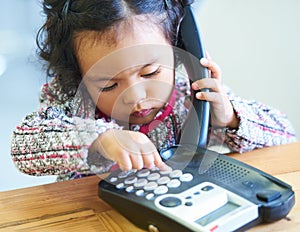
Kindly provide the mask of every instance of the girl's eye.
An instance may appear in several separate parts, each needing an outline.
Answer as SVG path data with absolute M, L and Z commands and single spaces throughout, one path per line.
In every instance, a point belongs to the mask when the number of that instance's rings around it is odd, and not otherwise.
M 146 78 L 150 78 L 160 73 L 161 71 L 160 67 L 159 67 L 153 72 L 141 75 L 141 77 Z
M 101 92 L 111 91 L 112 90 L 118 86 L 118 85 L 119 84 L 115 83 L 113 85 L 106 87 L 100 87 L 99 90 Z

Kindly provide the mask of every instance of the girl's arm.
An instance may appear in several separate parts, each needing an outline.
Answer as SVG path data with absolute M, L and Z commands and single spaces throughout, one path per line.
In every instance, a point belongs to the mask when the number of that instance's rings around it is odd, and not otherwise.
M 89 170 L 86 160 L 90 144 L 103 132 L 109 129 L 120 127 L 112 122 L 108 123 L 101 119 L 96 120 L 88 119 L 84 119 L 77 117 L 68 117 L 60 108 L 49 107 L 47 109 L 32 113 L 25 118 L 19 126 L 18 125 L 13 133 L 11 152 L 12 157 L 15 164 L 20 171 L 32 175 L 62 175 L 74 171 L 81 172 Z M 103 169 L 107 167 L 108 163 L 103 163 Z
M 27 115 L 20 125 L 18 125 L 13 133 L 11 147 L 11 152 L 12 158 L 15 164 L 20 171 L 31 175 L 63 175 L 72 171 L 81 172 L 90 172 L 90 168 L 87 164 L 87 156 L 89 147 L 98 135 L 109 129 L 121 129 L 114 121 L 107 122 L 103 119 L 95 120 L 88 112 L 95 112 L 95 108 L 91 102 L 78 93 L 73 99 L 68 100 L 61 90 L 61 88 L 56 78 L 42 87 L 40 98 L 41 107 L 39 111 Z M 99 164 L 98 171 L 106 172 L 109 167 L 113 163 L 101 156 L 101 164 Z
M 296 141 L 295 133 L 285 114 L 275 109 L 253 100 L 246 100 L 236 96 L 226 87 L 221 83 L 222 75 L 220 68 L 215 62 L 210 59 L 201 59 L 200 62 L 204 66 L 210 69 L 212 78 L 206 78 L 196 81 L 192 85 L 193 90 L 197 90 L 205 88 L 209 88 L 210 92 L 200 92 L 196 93 L 196 99 L 209 101 L 211 105 L 211 115 L 212 135 L 216 135 L 220 142 L 212 141 L 212 145 L 223 145 L 219 143 L 225 142 L 231 150 L 242 153 L 243 152 L 259 148 L 278 145 Z
M 85 96 L 84 92 L 78 92 L 72 100 L 63 99 L 64 95 L 60 91 L 58 86 L 55 80 L 48 85 L 45 85 L 42 90 L 41 99 L 42 107 L 40 111 L 28 115 L 16 129 L 13 134 L 11 154 L 18 169 L 25 173 L 33 175 L 58 175 L 63 176 L 68 173 L 89 174 L 97 174 L 108 172 L 115 163 L 119 164 L 119 167 L 125 170 L 133 168 L 151 167 L 155 165 L 160 168 L 166 168 L 159 155 L 156 148 L 146 135 L 141 133 L 124 130 L 112 120 L 102 118 L 95 120 L 94 117 L 95 107 L 90 98 Z
M 225 129 L 225 141 L 230 148 L 234 151 L 240 152 L 240 153 L 258 148 L 284 144 L 296 141 L 296 138 L 294 130 L 290 122 L 287 118 L 285 114 L 276 109 L 272 108 L 254 100 L 246 100 L 234 95 L 228 88 L 227 90 L 229 99 L 239 120 L 239 125 L 237 129 Z

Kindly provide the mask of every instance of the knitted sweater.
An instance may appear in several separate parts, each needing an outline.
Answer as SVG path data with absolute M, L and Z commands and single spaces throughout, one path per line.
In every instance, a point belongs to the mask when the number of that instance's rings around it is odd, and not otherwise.
M 80 87 L 73 98 L 69 99 L 64 95 L 56 78 L 42 87 L 40 99 L 41 106 L 39 110 L 26 116 L 13 133 L 11 149 L 12 158 L 16 166 L 21 172 L 36 176 L 47 175 L 55 175 L 59 176 L 58 180 L 69 179 L 106 172 L 110 170 L 114 163 L 99 154 L 88 154 L 88 148 L 98 135 L 109 129 L 123 129 L 115 120 L 105 117 L 99 113 L 84 87 Z M 225 128 L 210 128 L 210 135 L 208 148 L 213 145 L 225 145 L 232 151 L 240 153 L 258 148 L 282 144 L 297 141 L 292 126 L 284 113 L 253 100 L 246 100 L 236 96 L 228 89 L 228 96 L 240 121 L 239 128 L 232 130 Z M 190 86 L 184 78 L 176 77 L 174 91 L 171 101 L 157 115 L 153 121 L 146 125 L 130 125 L 131 130 L 140 131 L 146 134 L 159 150 L 169 147 L 176 144 L 178 133 L 187 115 L 188 110 L 185 103 L 190 95 Z

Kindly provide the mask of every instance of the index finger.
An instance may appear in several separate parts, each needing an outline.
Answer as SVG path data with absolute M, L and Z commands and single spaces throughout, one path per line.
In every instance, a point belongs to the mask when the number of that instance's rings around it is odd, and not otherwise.
M 161 157 L 157 151 L 153 156 L 154 158 L 154 163 L 156 167 L 160 170 L 166 171 L 172 169 L 172 168 L 162 161 Z

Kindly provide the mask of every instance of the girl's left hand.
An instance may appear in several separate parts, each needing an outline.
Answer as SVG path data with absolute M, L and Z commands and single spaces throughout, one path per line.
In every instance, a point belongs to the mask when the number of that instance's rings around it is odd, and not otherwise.
M 199 80 L 195 81 L 192 85 L 192 89 L 196 91 L 207 88 L 211 90 L 208 92 L 197 92 L 195 97 L 200 100 L 205 100 L 210 102 L 211 106 L 211 122 L 212 126 L 221 127 L 237 128 L 239 124 L 239 121 L 233 109 L 233 107 L 223 87 L 221 82 L 222 78 L 221 68 L 213 61 L 209 58 L 202 58 L 200 61 L 201 65 L 208 68 L 211 73 L 211 78 L 206 78 Z

